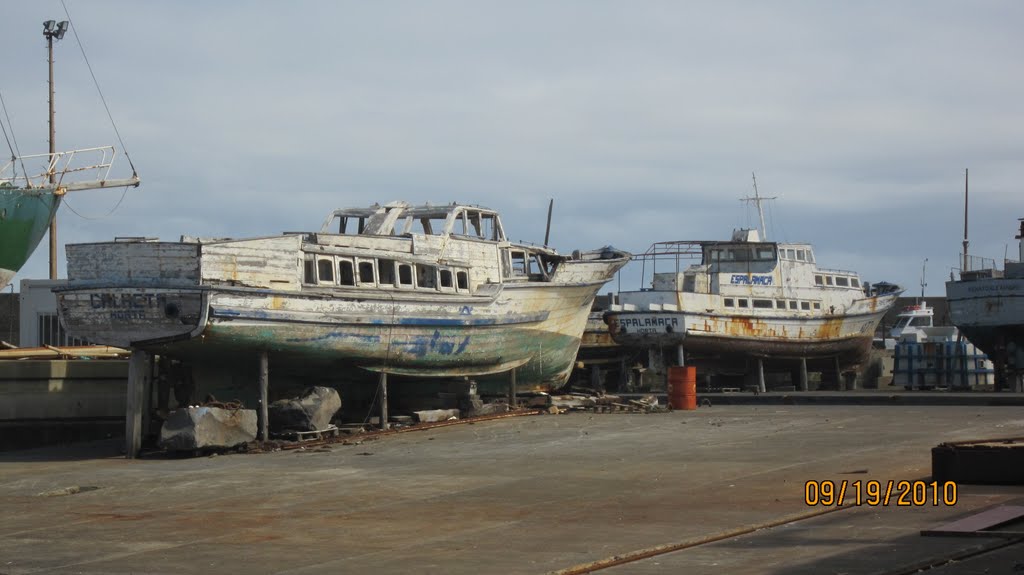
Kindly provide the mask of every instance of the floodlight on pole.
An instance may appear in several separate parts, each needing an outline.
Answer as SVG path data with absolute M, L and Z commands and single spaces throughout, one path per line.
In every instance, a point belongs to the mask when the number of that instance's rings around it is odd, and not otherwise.
M 51 19 L 43 22 L 43 34 L 47 41 L 49 73 L 49 141 L 50 164 L 51 168 L 55 155 L 54 99 L 53 48 L 53 39 L 62 40 L 69 26 L 68 20 L 57 23 Z M 49 275 L 50 279 L 57 279 L 57 238 L 56 213 L 50 221 L 49 236 Z M 54 170 L 50 169 L 49 179 L 51 184 L 56 185 L 56 175 Z M 58 196 L 54 201 L 60 201 Z

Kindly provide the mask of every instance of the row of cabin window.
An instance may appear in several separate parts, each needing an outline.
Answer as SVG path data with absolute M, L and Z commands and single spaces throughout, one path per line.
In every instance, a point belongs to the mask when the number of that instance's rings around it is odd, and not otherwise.
M 325 257 L 317 257 L 315 263 L 312 258 L 305 261 L 305 283 L 350 286 L 374 286 L 408 288 L 449 291 L 469 291 L 468 273 L 466 270 L 455 270 L 422 264 L 410 264 L 388 259 L 359 259 L 337 258 L 337 278 L 335 278 L 335 258 Z
M 813 256 L 811 250 L 787 248 L 780 248 L 779 250 L 780 258 L 786 260 L 805 262 L 810 263 L 814 262 Z
M 815 284 L 819 286 L 830 286 L 847 287 L 860 288 L 860 283 L 857 277 L 835 276 L 831 276 L 815 275 Z
M 817 310 L 821 310 L 821 303 L 816 301 L 812 302 L 808 301 L 784 300 L 756 299 L 750 300 L 743 298 L 738 299 L 734 298 L 724 298 L 724 306 L 729 307 L 767 309 L 783 309 L 808 311 L 812 309 Z

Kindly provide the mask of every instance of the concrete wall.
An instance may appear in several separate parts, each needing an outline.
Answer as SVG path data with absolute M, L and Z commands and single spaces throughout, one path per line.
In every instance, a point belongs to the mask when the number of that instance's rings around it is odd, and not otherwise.
M 0 340 L 16 345 L 20 345 L 19 308 L 20 294 L 16 293 L 0 293 Z
M 128 365 L 127 360 L 24 360 L 20 361 L 0 361 L 0 421 L 124 418 L 125 408 Z

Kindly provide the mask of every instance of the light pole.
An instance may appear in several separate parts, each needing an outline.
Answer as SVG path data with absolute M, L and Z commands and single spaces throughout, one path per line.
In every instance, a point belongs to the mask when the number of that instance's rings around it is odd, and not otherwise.
M 47 41 L 49 74 L 49 159 L 52 166 L 55 152 L 54 101 L 53 47 L 54 38 L 61 40 L 64 36 L 68 27 L 68 21 L 62 21 L 58 23 L 52 20 L 48 20 L 43 23 L 43 34 Z M 57 235 L 56 212 L 50 222 L 49 235 L 49 276 L 51 280 L 57 279 Z M 56 183 L 55 170 L 50 170 L 49 177 L 51 185 Z

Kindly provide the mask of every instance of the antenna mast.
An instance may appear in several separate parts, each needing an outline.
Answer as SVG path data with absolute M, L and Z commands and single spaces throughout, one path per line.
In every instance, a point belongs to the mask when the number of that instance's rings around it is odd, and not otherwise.
M 968 177 L 969 173 L 968 169 L 965 169 L 965 193 L 964 216 L 964 228 L 963 251 L 963 271 L 968 271 L 968 247 L 969 243 L 968 238 L 968 197 L 969 192 L 968 183 Z
M 753 185 L 754 193 L 754 197 L 741 198 L 741 201 L 748 202 L 752 202 L 756 205 L 758 212 L 760 224 L 761 237 L 761 241 L 766 241 L 767 239 L 764 217 L 762 206 L 762 202 L 777 199 L 776 197 L 772 197 L 764 198 L 759 196 L 759 194 L 756 183 L 756 174 L 752 172 Z

